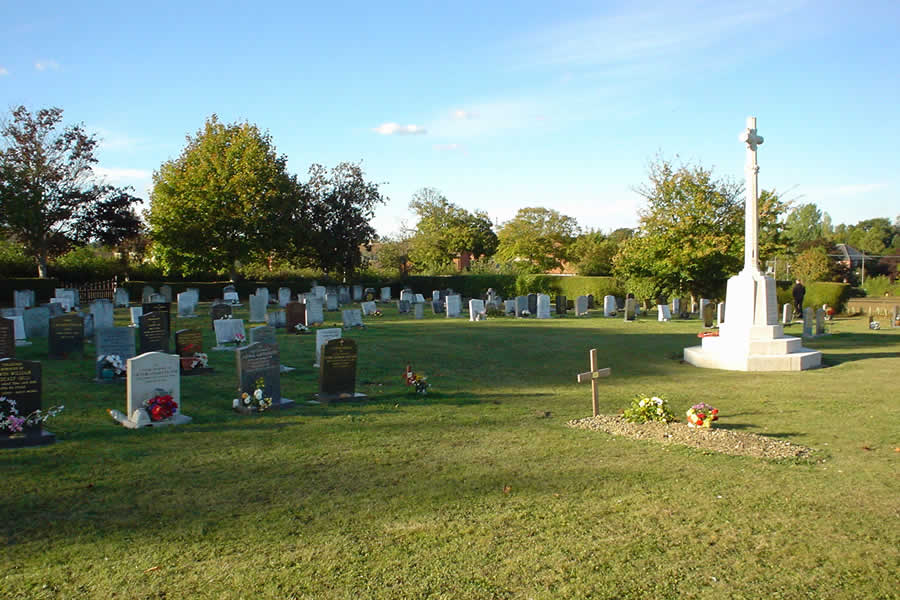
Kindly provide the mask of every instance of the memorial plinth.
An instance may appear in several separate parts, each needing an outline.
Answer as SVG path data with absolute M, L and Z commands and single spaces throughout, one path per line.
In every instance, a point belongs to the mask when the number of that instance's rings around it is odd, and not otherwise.
M 756 147 L 763 143 L 763 138 L 757 135 L 755 117 L 749 117 L 746 130 L 740 136 L 741 141 L 747 144 L 747 193 L 745 211 L 745 262 L 743 270 L 737 275 L 729 279 L 726 290 L 727 320 L 720 324 L 718 337 L 703 337 L 701 345 L 684 349 L 684 360 L 696 367 L 746 371 L 797 371 L 820 367 L 822 363 L 822 353 L 803 347 L 801 338 L 785 336 L 782 326 L 778 324 L 777 303 L 774 279 L 759 272 L 757 264 L 758 247 L 757 180 L 759 167 L 756 158 Z

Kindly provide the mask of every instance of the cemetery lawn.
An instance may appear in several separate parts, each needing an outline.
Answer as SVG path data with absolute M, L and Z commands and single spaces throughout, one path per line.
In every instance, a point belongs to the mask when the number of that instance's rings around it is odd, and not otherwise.
M 478 323 L 432 316 L 418 322 L 388 306 L 382 318 L 365 318 L 370 328 L 343 333 L 359 344 L 358 390 L 372 395 L 367 402 L 313 406 L 303 404 L 318 388 L 313 368 L 315 336 L 278 334 L 282 363 L 299 369 L 282 377 L 282 393 L 299 405 L 282 413 L 242 416 L 230 410 L 236 382 L 233 353 L 214 351 L 206 304 L 193 319 L 176 319 L 172 329 L 200 326 L 215 375 L 182 378 L 182 410 L 194 423 L 178 427 L 127 431 L 105 413 L 125 406 L 125 385 L 95 385 L 92 344 L 84 360 L 48 361 L 46 339 L 16 349 L 18 358 L 43 361 L 44 406 L 63 403 L 66 411 L 47 425 L 60 439 L 53 446 L 1 451 L 0 598 L 253 598 L 535 598 L 898 598 L 900 478 L 900 330 L 868 331 L 862 319 L 840 319 L 828 325 L 832 334 L 805 342 L 824 353 L 824 369 L 799 373 L 743 373 L 699 369 L 679 361 L 682 348 L 698 344 L 698 321 L 655 322 L 568 316 L 544 321 L 497 318 Z M 664 395 L 680 418 L 691 404 L 704 401 L 721 409 L 719 427 L 785 439 L 814 449 L 812 458 L 774 461 L 719 453 L 567 427 L 566 422 L 591 415 L 590 384 L 576 384 L 576 374 L 588 370 L 588 349 L 598 348 L 601 367 L 612 367 L 612 376 L 600 382 L 600 412 L 615 415 L 638 393 Z M 407 362 L 433 385 L 426 397 L 415 396 L 402 381 Z M 117 325 L 129 322 L 125 310 L 116 309 Z M 329 325 L 340 321 L 340 313 L 325 313 Z

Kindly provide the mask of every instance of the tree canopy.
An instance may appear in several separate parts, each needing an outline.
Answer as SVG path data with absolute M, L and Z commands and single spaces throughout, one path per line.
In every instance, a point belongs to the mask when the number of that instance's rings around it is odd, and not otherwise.
M 140 221 L 132 206 L 140 200 L 131 195 L 128 190 L 100 184 L 94 180 L 92 166 L 98 162 L 94 155 L 98 140 L 92 135 L 88 135 L 81 124 L 61 128 L 63 110 L 58 108 L 39 109 L 34 115 L 22 105 L 12 110 L 12 120 L 0 128 L 0 227 L 22 244 L 27 255 L 36 261 L 39 277 L 46 277 L 48 258 L 60 254 L 71 247 L 92 242 L 114 245 L 138 232 Z
M 579 233 L 579 228 L 576 220 L 557 211 L 541 207 L 520 208 L 515 217 L 503 225 L 498 233 L 499 243 L 497 254 L 501 259 L 509 261 L 522 260 L 528 261 L 537 271 L 547 271 L 563 268 L 563 263 L 569 259 L 569 247 Z

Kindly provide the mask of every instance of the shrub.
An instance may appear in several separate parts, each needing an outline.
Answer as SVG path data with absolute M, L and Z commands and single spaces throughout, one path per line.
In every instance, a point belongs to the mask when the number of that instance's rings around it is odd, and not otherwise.
M 850 296 L 851 288 L 850 284 L 827 282 L 814 282 L 806 286 L 806 292 L 803 303 L 804 307 L 811 307 L 816 308 L 826 304 L 840 311 L 844 310 L 847 300 Z
M 900 295 L 900 283 L 892 284 L 888 276 L 882 275 L 867 278 L 862 288 L 868 297 L 895 296 Z
M 83 246 L 74 249 L 61 256 L 48 266 L 48 273 L 62 281 L 86 281 L 110 279 L 115 276 L 121 274 L 124 266 L 107 251 L 89 246 Z

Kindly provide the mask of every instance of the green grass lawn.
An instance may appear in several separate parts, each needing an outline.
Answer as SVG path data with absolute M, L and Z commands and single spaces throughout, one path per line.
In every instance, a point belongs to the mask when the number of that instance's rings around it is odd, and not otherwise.
M 869 331 L 861 318 L 830 323 L 831 334 L 805 343 L 824 352 L 826 369 L 796 373 L 744 373 L 697 369 L 679 361 L 682 348 L 697 344 L 698 321 L 626 323 L 596 315 L 539 321 L 502 318 L 476 323 L 432 317 L 417 322 L 389 308 L 366 329 L 344 333 L 359 343 L 358 389 L 372 396 L 365 404 L 302 405 L 317 391 L 313 336 L 278 335 L 283 363 L 299 369 L 282 377 L 283 394 L 299 403 L 285 412 L 242 417 L 229 409 L 237 386 L 233 352 L 208 352 L 216 375 L 182 378 L 182 410 L 195 421 L 183 427 L 126 430 L 106 415 L 109 408 L 125 410 L 125 386 L 93 384 L 93 349 L 84 361 L 46 361 L 46 339 L 17 350 L 17 358 L 43 360 L 44 405 L 65 403 L 65 412 L 47 425 L 60 441 L 48 447 L 1 451 L 0 598 L 474 598 L 894 598 L 898 597 L 900 519 L 900 330 Z M 588 370 L 588 349 L 598 348 L 601 367 L 612 367 L 612 376 L 601 383 L 601 413 L 618 413 L 636 393 L 663 394 L 680 417 L 690 405 L 704 400 L 721 410 L 719 426 L 781 438 L 816 449 L 815 459 L 777 462 L 730 456 L 569 428 L 566 421 L 591 415 L 590 385 L 575 383 L 575 374 Z M 416 397 L 402 382 L 408 361 L 433 384 L 427 397 Z M 201 326 L 207 350 L 214 345 L 208 317 L 176 320 L 175 327 Z M 117 310 L 117 323 L 127 324 L 125 310 Z

